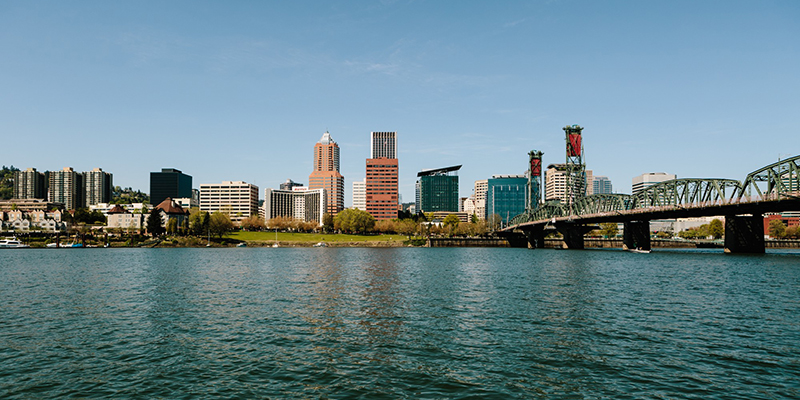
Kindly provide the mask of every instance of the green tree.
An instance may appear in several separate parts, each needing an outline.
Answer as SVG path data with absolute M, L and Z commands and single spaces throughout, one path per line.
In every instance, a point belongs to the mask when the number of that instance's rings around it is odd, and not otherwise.
M 161 213 L 159 208 L 153 208 L 149 215 L 146 228 L 148 233 L 149 233 L 154 237 L 156 237 L 164 234 L 165 229 L 162 225 Z
M 455 227 L 459 225 L 460 221 L 459 217 L 457 215 L 453 214 L 449 214 L 442 221 L 445 226 L 450 226 L 450 225 Z
M 769 224 L 769 233 L 770 237 L 775 238 L 784 238 L 786 230 L 786 225 L 779 219 L 772 219 Z
M 219 212 L 215 212 L 210 216 L 209 225 L 209 229 L 211 234 L 221 239 L 225 234 L 233 230 L 235 227 L 228 214 L 223 213 Z
M 207 211 L 201 211 L 197 208 L 193 208 L 190 210 L 189 223 L 189 228 L 192 235 L 199 236 L 206 236 L 208 230 L 208 226 L 210 217 Z
M 600 230 L 601 233 L 604 237 L 609 238 L 615 237 L 618 233 L 618 224 L 616 223 L 603 223 L 601 224 L 600 225 L 601 229 Z
M 365 233 L 373 229 L 375 225 L 375 220 L 372 215 L 365 211 L 357 209 L 345 209 L 336 216 L 334 220 L 334 226 L 345 232 Z
M 494 231 L 498 230 L 500 228 L 502 221 L 502 217 L 498 214 L 493 214 L 487 218 L 487 226 L 489 230 Z
M 325 232 L 329 232 L 333 230 L 334 228 L 334 217 L 332 214 L 328 213 L 324 213 L 322 220 L 323 226 L 323 228 Z
M 412 220 L 414 219 L 405 219 L 400 221 L 396 225 L 397 233 L 407 236 L 410 241 L 412 235 L 417 231 L 417 223 Z
M 178 230 L 178 220 L 174 218 L 172 218 L 168 220 L 168 221 L 166 229 L 166 232 L 172 235 L 174 235 Z
M 719 239 L 723 236 L 724 232 L 724 227 L 722 221 L 718 219 L 714 219 L 709 223 L 708 230 L 709 235 L 715 239 Z
M 13 196 L 14 173 L 20 170 L 12 165 L 11 167 L 2 166 L 2 169 L 0 169 L 0 199 L 6 200 L 7 199 L 11 199 Z

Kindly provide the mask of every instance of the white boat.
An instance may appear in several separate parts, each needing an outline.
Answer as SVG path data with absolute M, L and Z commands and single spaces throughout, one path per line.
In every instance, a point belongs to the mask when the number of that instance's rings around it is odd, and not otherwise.
M 83 244 L 79 243 L 77 243 L 73 241 L 72 243 L 50 243 L 46 245 L 46 247 L 51 248 L 78 248 L 83 247 Z
M 30 246 L 24 244 L 15 237 L 10 237 L 12 238 L 6 238 L 0 239 L 0 248 L 29 248 Z
M 314 243 L 313 247 L 327 247 L 327 244 L 324 242 L 319 242 L 315 244 Z
M 638 248 L 634 249 L 628 249 L 628 251 L 635 253 L 639 253 L 648 254 L 652 251 L 650 250 L 646 250 Z

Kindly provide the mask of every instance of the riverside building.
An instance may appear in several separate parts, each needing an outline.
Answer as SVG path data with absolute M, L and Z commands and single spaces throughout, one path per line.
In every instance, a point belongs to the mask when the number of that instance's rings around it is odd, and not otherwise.
M 527 185 L 528 181 L 526 175 L 495 175 L 487 181 L 486 204 L 486 210 L 487 216 L 495 215 L 499 215 L 505 227 L 509 221 L 514 217 L 525 212 L 525 208 L 527 203 Z
M 159 204 L 164 201 L 167 197 L 174 199 L 181 198 L 193 198 L 192 187 L 192 177 L 183 173 L 179 170 L 174 168 L 162 168 L 161 172 L 150 172 L 150 200 L 151 204 Z
M 475 209 L 474 211 L 478 218 L 482 219 L 486 219 L 486 210 L 485 206 L 486 202 L 486 194 L 488 187 L 488 179 L 480 180 L 474 182 L 474 205 Z
M 63 203 L 67 210 L 72 210 L 84 207 L 83 175 L 75 171 L 70 167 L 66 167 L 59 171 L 52 171 L 48 172 L 48 198 L 50 202 L 59 203 Z
M 95 168 L 91 171 L 85 172 L 82 173 L 85 190 L 85 206 L 89 206 L 102 203 L 107 203 L 112 200 L 113 186 L 113 176 L 111 173 L 105 172 L 100 168 Z
M 393 219 L 397 217 L 399 200 L 398 195 L 398 187 L 399 165 L 397 157 L 397 139 L 396 132 L 371 132 L 371 145 L 370 158 L 366 160 L 366 182 L 365 186 L 366 210 L 377 220 Z
M 315 145 L 314 150 L 313 171 L 309 177 L 309 189 L 325 189 L 326 201 L 326 211 L 332 215 L 338 214 L 344 207 L 344 178 L 340 172 L 340 153 L 338 144 L 332 139 L 330 133 L 326 131 L 321 138 Z
M 609 178 L 605 176 L 594 176 L 592 182 L 592 194 L 609 194 L 613 193 L 613 189 L 612 184 Z
M 263 208 L 265 221 L 278 217 L 285 217 L 305 222 L 317 222 L 321 227 L 323 217 L 326 212 L 326 200 L 325 189 L 311 189 L 303 187 L 293 187 L 292 190 L 274 189 L 266 188 Z
M 14 174 L 13 199 L 47 199 L 47 183 L 45 174 L 36 170 L 35 168 L 29 168 L 23 171 L 15 171 Z
M 359 181 L 353 181 L 352 186 L 353 208 L 365 211 L 367 210 L 366 205 L 366 179 Z
M 416 186 L 416 199 L 415 208 L 423 213 L 432 212 L 459 212 L 459 184 L 457 172 L 461 167 L 461 164 L 456 166 L 425 170 L 418 172 L 418 180 Z
M 632 179 L 632 194 L 635 195 L 648 187 L 658 183 L 670 180 L 676 179 L 676 175 L 662 172 L 657 172 L 653 173 L 648 173 L 642 174 Z
M 258 215 L 259 191 L 258 186 L 241 181 L 224 181 L 219 184 L 200 184 L 200 210 L 211 213 L 216 212 L 221 212 L 230 216 L 231 220 L 237 223 L 248 217 Z

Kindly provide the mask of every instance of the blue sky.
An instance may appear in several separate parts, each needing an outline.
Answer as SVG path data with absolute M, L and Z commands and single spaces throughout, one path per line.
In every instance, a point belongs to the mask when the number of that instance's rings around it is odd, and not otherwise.
M 800 2 L 794 1 L 290 1 L 214 2 L 0 1 L 0 164 L 50 171 L 70 166 L 82 171 L 98 167 L 113 173 L 115 184 L 149 191 L 149 172 L 172 166 L 192 175 L 194 184 L 241 180 L 272 188 L 288 178 L 307 184 L 312 167 L 313 146 L 327 129 L 340 145 L 347 205 L 351 205 L 351 181 L 363 179 L 371 131 L 398 131 L 401 194 L 405 202 L 413 201 L 415 176 L 418 170 L 460 164 L 461 196 L 471 195 L 473 182 L 497 174 L 523 173 L 529 149 L 543 150 L 545 164 L 564 161 L 564 125 L 583 125 L 586 162 L 596 175 L 610 176 L 616 192 L 630 193 L 631 178 L 645 172 L 670 172 L 682 177 L 722 177 L 740 179 L 753 170 L 787 156 L 800 154 L 796 117 L 800 114 Z

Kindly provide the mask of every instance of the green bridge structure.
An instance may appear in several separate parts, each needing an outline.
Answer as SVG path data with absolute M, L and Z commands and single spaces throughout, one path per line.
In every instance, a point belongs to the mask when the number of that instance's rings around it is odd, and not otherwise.
M 525 213 L 515 216 L 499 234 L 507 238 L 513 246 L 535 248 L 544 247 L 544 238 L 546 234 L 555 230 L 563 234 L 563 248 L 584 249 L 583 235 L 596 228 L 598 223 L 623 223 L 623 238 L 624 248 L 637 248 L 649 250 L 651 246 L 649 220 L 714 216 L 725 216 L 724 248 L 726 253 L 763 253 L 765 249 L 763 214 L 773 212 L 800 211 L 800 154 L 766 166 L 749 173 L 744 180 L 701 178 L 683 178 L 661 182 L 648 187 L 635 195 L 619 194 L 599 194 L 573 197 L 568 204 L 557 201 L 550 201 L 540 204 L 531 200 Z

